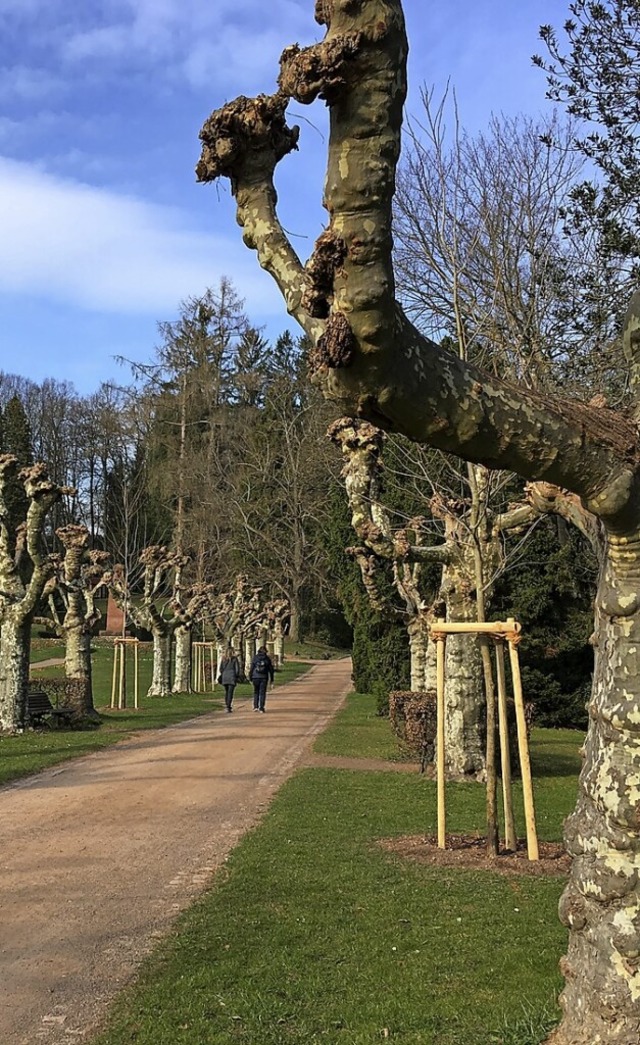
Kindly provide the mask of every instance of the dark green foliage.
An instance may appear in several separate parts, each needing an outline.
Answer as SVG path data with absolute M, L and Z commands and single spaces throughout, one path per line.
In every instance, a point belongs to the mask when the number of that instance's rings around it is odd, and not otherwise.
M 570 16 L 563 26 L 565 38 L 562 44 L 551 25 L 541 25 L 540 36 L 547 48 L 550 61 L 535 55 L 532 61 L 547 72 L 548 97 L 563 104 L 569 115 L 584 123 L 584 129 L 575 139 L 575 145 L 601 177 L 579 183 L 570 193 L 566 215 L 568 231 L 573 234 L 592 236 L 595 228 L 599 234 L 601 262 L 607 269 L 607 277 L 618 282 L 625 279 L 634 290 L 640 268 L 640 199 L 638 188 L 640 177 L 640 152 L 637 129 L 640 119 L 640 94 L 637 87 L 640 70 L 640 7 L 636 0 L 575 0 L 569 6 Z
M 357 605 L 352 654 L 354 684 L 359 691 L 374 693 L 379 715 L 388 715 L 389 692 L 394 689 L 406 689 L 409 685 L 410 672 L 407 634 L 404 625 L 396 620 L 390 620 L 374 613 L 367 600 L 363 605 Z
M 20 398 L 16 393 L 6 404 L 2 425 L 2 452 L 14 455 L 17 459 L 19 470 L 33 464 L 33 456 L 30 426 Z M 8 514 L 8 527 L 9 537 L 13 547 L 17 528 L 25 520 L 28 507 L 28 501 L 23 484 L 17 475 L 9 481 L 5 494 L 5 502 Z
M 17 394 L 12 396 L 5 407 L 2 428 L 2 434 L 3 452 L 12 454 L 17 458 L 20 469 L 33 463 L 33 456 L 31 430 L 23 405 Z
M 405 625 L 400 619 L 390 614 L 381 614 L 374 611 L 363 585 L 358 565 L 344 553 L 353 542 L 354 536 L 351 527 L 345 491 L 342 487 L 336 487 L 331 498 L 331 508 L 325 537 L 330 573 L 336 580 L 336 592 L 348 624 L 353 630 L 352 656 L 354 685 L 357 691 L 375 693 L 379 714 L 386 714 L 388 710 L 388 695 L 391 690 L 408 687 L 410 674 L 409 649 Z M 388 590 L 389 601 L 393 604 L 393 593 Z
M 523 624 L 523 635 L 520 651 L 525 699 L 536 704 L 536 725 L 585 729 L 587 721 L 585 706 L 589 695 L 594 654 L 588 640 L 593 628 L 593 599 L 595 588 L 595 562 L 590 550 L 578 533 L 560 520 L 550 517 L 543 520 L 527 542 L 523 559 L 501 581 L 494 603 L 495 617 L 513 616 Z

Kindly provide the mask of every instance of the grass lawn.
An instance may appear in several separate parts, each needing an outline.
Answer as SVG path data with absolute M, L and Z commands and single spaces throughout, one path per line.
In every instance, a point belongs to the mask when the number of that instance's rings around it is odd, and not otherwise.
M 279 792 L 263 822 L 235 848 L 215 887 L 181 918 L 176 931 L 145 964 L 137 984 L 120 997 L 108 1028 L 95 1045 L 295 1045 L 370 1045 L 383 1040 L 410 1045 L 537 1045 L 559 1016 L 554 1002 L 561 983 L 556 965 L 567 940 L 555 913 L 563 882 L 558 878 L 503 877 L 486 870 L 434 869 L 381 852 L 375 841 L 382 837 L 436 832 L 435 784 L 419 775 L 309 768 L 299 771 Z M 579 734 L 536 730 L 532 747 L 540 838 L 560 839 L 562 819 L 575 802 Z M 373 698 L 353 695 L 328 731 L 316 742 L 316 751 L 386 758 L 388 723 L 375 716 Z M 448 786 L 449 829 L 469 833 L 483 826 L 484 792 L 480 785 Z
M 321 754 L 352 757 L 375 758 L 396 761 L 404 759 L 388 720 L 380 717 L 377 713 L 375 704 L 368 695 L 353 693 L 349 695 L 345 705 L 323 733 L 317 739 L 314 745 L 314 751 Z
M 140 663 L 139 710 L 130 707 L 122 711 L 110 710 L 113 646 L 104 642 L 97 642 L 93 659 L 94 702 L 101 719 L 101 727 L 82 730 L 72 729 L 48 729 L 30 730 L 20 735 L 0 737 L 0 785 L 65 761 L 108 746 L 137 730 L 161 728 L 223 708 L 223 691 L 219 685 L 212 694 L 176 694 L 165 698 L 147 697 L 146 692 L 151 679 L 152 655 L 150 644 L 140 644 Z M 287 661 L 275 675 L 276 685 L 282 685 L 308 670 L 308 664 Z M 46 645 L 40 640 L 31 663 L 63 655 L 63 648 L 54 642 Z M 33 678 L 59 677 L 64 673 L 61 667 L 36 668 L 31 671 Z M 248 697 L 253 691 L 249 683 L 237 686 L 236 698 Z M 131 694 L 128 703 L 134 704 Z
M 310 639 L 295 642 L 287 637 L 285 640 L 285 656 L 307 658 L 311 660 L 316 659 L 335 659 L 351 655 L 351 649 L 341 649 L 327 645 L 328 644 Z

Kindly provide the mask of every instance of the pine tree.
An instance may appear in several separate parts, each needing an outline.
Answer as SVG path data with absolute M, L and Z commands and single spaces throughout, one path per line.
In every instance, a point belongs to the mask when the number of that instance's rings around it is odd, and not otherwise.
M 12 547 L 15 547 L 16 528 L 25 520 L 28 503 L 23 482 L 18 478 L 19 471 L 33 464 L 31 429 L 20 397 L 15 393 L 5 406 L 2 428 L 3 451 L 15 457 L 17 462 L 17 471 L 7 482 L 5 493 L 5 503 L 8 516 L 8 532 Z

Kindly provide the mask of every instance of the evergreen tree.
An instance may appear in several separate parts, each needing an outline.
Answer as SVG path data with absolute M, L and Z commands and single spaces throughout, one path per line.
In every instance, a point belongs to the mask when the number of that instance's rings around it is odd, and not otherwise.
M 353 678 L 356 691 L 375 693 L 379 713 L 386 714 L 388 707 L 388 694 L 393 689 L 409 689 L 410 677 L 409 650 L 405 626 L 401 619 L 374 611 L 363 584 L 359 565 L 345 554 L 345 549 L 353 543 L 353 536 L 347 499 L 343 488 L 336 486 L 331 495 L 324 535 L 329 574 L 334 579 L 336 595 L 342 607 L 345 619 L 352 631 Z M 389 584 L 388 601 L 393 601 L 395 593 Z
M 502 577 L 495 599 L 495 611 L 498 619 L 514 616 L 523 626 L 520 649 L 525 697 L 534 704 L 536 725 L 585 729 L 587 724 L 586 706 L 591 686 L 593 667 L 593 647 L 588 643 L 593 624 L 593 604 L 597 566 L 590 548 L 578 532 L 559 518 L 546 517 L 527 539 L 521 561 Z
M 637 86 L 640 73 L 640 6 L 636 0 L 573 0 L 563 28 L 566 39 L 562 45 L 554 28 L 547 24 L 540 27 L 540 36 L 548 51 L 549 61 L 536 54 L 532 61 L 547 73 L 548 97 L 564 106 L 569 115 L 581 122 L 584 129 L 574 137 L 575 148 L 587 158 L 596 176 L 580 182 L 570 193 L 565 215 L 568 233 L 589 239 L 598 234 L 601 271 L 594 274 L 594 282 L 608 282 L 618 301 L 618 310 L 637 283 L 640 272 L 640 147 L 637 131 L 640 120 L 640 93 Z
M 4 498 L 8 517 L 8 528 L 9 538 L 14 548 L 16 529 L 25 519 L 28 506 L 28 500 L 23 483 L 18 477 L 20 470 L 33 464 L 31 429 L 20 397 L 15 393 L 7 402 L 4 412 L 2 428 L 3 452 L 14 456 L 17 461 L 17 473 L 7 479 Z

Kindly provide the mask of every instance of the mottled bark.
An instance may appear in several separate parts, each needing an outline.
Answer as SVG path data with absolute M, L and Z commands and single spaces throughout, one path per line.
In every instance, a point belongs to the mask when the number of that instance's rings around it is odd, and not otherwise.
M 261 589 L 250 586 L 247 576 L 242 574 L 237 577 L 234 589 L 221 595 L 210 594 L 205 616 L 215 631 L 218 649 L 224 651 L 231 646 L 237 651 L 243 661 L 244 673 L 248 674 L 250 663 L 255 652 L 258 629 L 266 623 L 265 609 L 261 607 L 260 600 Z
M 66 634 L 65 655 L 65 676 L 82 684 L 82 713 L 84 717 L 93 718 L 98 718 L 94 705 L 92 688 L 91 635 L 81 623 L 75 627 L 72 623 Z
M 291 620 L 291 607 L 288 599 L 281 598 L 272 600 L 265 605 L 264 612 L 268 635 L 273 644 L 274 665 L 279 668 L 284 660 L 284 636 L 285 622 Z
M 469 635 L 449 635 L 447 639 L 445 667 L 446 675 L 445 701 L 446 711 L 446 754 L 448 775 L 455 777 L 473 776 L 483 780 L 485 769 L 486 722 L 485 696 L 482 664 L 477 637 Z M 475 582 L 460 562 L 444 568 L 441 592 L 447 607 L 447 621 L 470 622 L 478 620 L 475 599 Z
M 256 638 L 252 635 L 246 635 L 243 642 L 244 674 L 248 679 L 249 676 L 251 663 L 256 651 Z
M 29 655 L 31 626 L 36 606 L 53 574 L 53 563 L 42 547 L 42 532 L 47 512 L 66 490 L 49 481 L 45 465 L 37 464 L 22 471 L 19 477 L 23 482 L 28 504 L 26 519 L 18 534 L 10 532 L 9 519 L 4 496 L 7 482 L 16 474 L 17 461 L 12 455 L 0 455 L 0 731 L 14 732 L 24 728 L 27 687 L 29 672 Z M 28 583 L 22 580 L 31 570 Z M 30 569 L 22 570 L 26 559 Z
M 189 641 L 181 640 L 180 664 L 176 656 L 176 674 L 173 692 L 190 692 L 191 650 L 190 632 L 195 621 L 203 614 L 213 595 L 209 585 L 195 585 L 185 590 L 182 585 L 182 572 L 189 561 L 186 557 L 161 546 L 154 545 L 144 549 L 139 559 L 143 570 L 143 594 L 139 603 L 132 598 L 129 579 L 121 565 L 115 567 L 109 584 L 116 602 L 138 626 L 150 631 L 153 639 L 153 657 L 152 682 L 147 694 L 153 696 L 167 696 L 171 691 L 171 651 L 174 633 L 179 629 L 189 632 Z
M 152 678 L 147 695 L 160 697 L 169 696 L 171 692 L 171 632 L 167 629 L 156 626 L 152 629 L 153 651 L 153 659 Z
M 425 692 L 427 688 L 427 653 L 429 645 L 428 624 L 426 617 L 417 615 L 409 623 L 407 627 L 409 639 L 410 656 L 411 692 Z
M 188 625 L 178 625 L 175 630 L 175 651 L 174 676 L 172 689 L 173 693 L 192 693 L 191 681 L 192 661 L 192 627 Z
M 192 650 L 193 628 L 196 623 L 203 618 L 214 588 L 210 585 L 199 583 L 183 590 L 181 584 L 182 565 L 176 572 L 174 579 L 174 597 L 172 603 L 172 608 L 174 615 L 172 622 L 175 636 L 175 656 L 173 685 L 172 689 L 174 693 L 192 693 Z
M 280 667 L 284 662 L 285 658 L 284 635 L 282 631 L 275 633 L 274 640 L 274 646 L 275 666 Z
M 552 1036 L 553 1045 L 636 1045 L 640 1037 L 640 676 L 640 452 L 635 417 L 595 404 L 555 399 L 504 382 L 435 345 L 413 327 L 396 301 L 392 262 L 391 207 L 405 93 L 407 45 L 400 0 L 330 0 L 316 5 L 316 17 L 329 28 L 324 41 L 308 49 L 290 48 L 284 54 L 279 93 L 271 99 L 232 104 L 213 116 L 203 131 L 204 150 L 198 173 L 202 181 L 225 174 L 231 178 L 245 239 L 280 285 L 288 305 L 315 342 L 315 375 L 340 411 L 476 462 L 554 484 L 577 495 L 585 509 L 600 520 L 605 544 L 595 632 L 596 660 L 591 717 L 577 807 L 567 826 L 567 841 L 575 860 L 560 909 L 570 929 L 569 953 L 565 961 L 564 1022 Z M 285 127 L 286 96 L 304 104 L 320 94 L 330 105 L 330 137 L 325 199 L 330 222 L 303 274 L 277 220 L 272 178 L 276 162 L 295 146 L 297 136 Z M 635 296 L 627 319 L 624 349 L 636 404 L 640 401 L 640 295 Z
M 17 619 L 20 615 L 15 615 L 9 612 L 4 616 L 0 633 L 0 730 L 11 732 L 22 729 L 25 725 L 25 714 L 27 687 L 29 676 L 29 661 L 31 624 Z
M 82 715 L 90 719 L 99 719 L 93 701 L 92 682 L 91 639 L 93 628 L 100 616 L 95 607 L 95 596 L 100 587 L 110 579 L 106 566 L 108 557 L 106 553 L 89 550 L 90 534 L 85 526 L 68 525 L 55 531 L 65 550 L 64 558 L 57 568 L 58 592 L 66 610 L 58 626 L 65 642 L 65 676 L 83 686 Z
M 392 612 L 389 606 L 382 605 L 374 576 L 375 559 L 392 561 L 396 589 L 404 604 L 403 618 L 408 629 L 413 691 L 435 688 L 435 651 L 427 680 L 427 630 L 430 615 L 445 615 L 448 621 L 475 621 L 484 618 L 498 568 L 505 561 L 501 532 L 529 521 L 536 511 L 528 504 L 496 518 L 489 508 L 489 493 L 486 469 L 474 468 L 470 474 L 471 502 L 450 500 L 436 494 L 429 502 L 430 512 L 443 523 L 444 539 L 440 545 L 426 546 L 419 541 L 423 520 L 412 520 L 406 528 L 393 531 L 389 515 L 382 503 L 382 457 L 385 435 L 369 423 L 343 418 L 330 426 L 329 435 L 341 447 L 346 462 L 342 472 L 351 511 L 352 526 L 367 548 L 350 549 L 357 559 L 373 605 L 383 612 Z M 486 744 L 492 741 L 486 731 L 485 694 L 493 683 L 478 639 L 470 635 L 455 635 L 448 638 L 446 652 L 447 775 L 452 778 L 472 777 L 484 780 L 486 769 Z M 443 563 L 440 589 L 432 607 L 428 608 L 421 587 L 421 569 L 425 563 Z

